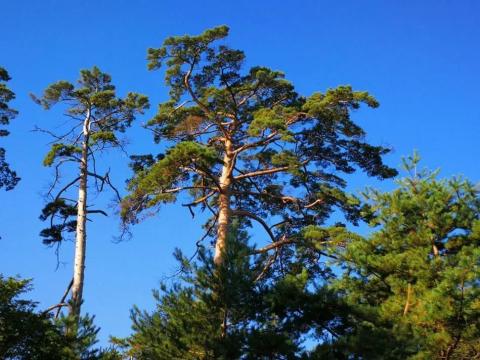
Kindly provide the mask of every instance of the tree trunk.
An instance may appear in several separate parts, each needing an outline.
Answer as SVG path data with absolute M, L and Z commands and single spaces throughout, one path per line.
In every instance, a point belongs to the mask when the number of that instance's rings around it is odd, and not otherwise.
M 77 211 L 77 222 L 76 231 L 75 252 L 74 269 L 72 291 L 72 307 L 70 313 L 72 315 L 78 320 L 80 312 L 84 282 L 85 264 L 86 240 L 87 195 L 88 165 L 88 143 L 90 131 L 90 115 L 88 114 L 85 120 L 83 130 L 83 138 L 80 168 L 80 177 L 78 198 Z
M 411 304 L 412 286 L 411 282 L 410 284 L 409 282 L 407 285 L 407 293 L 406 302 L 404 307 L 403 316 L 406 316 L 410 308 Z
M 214 262 L 217 267 L 224 263 L 224 257 L 227 245 L 227 239 L 231 216 L 230 201 L 231 194 L 230 192 L 230 188 L 232 181 L 231 175 L 234 167 L 234 159 L 231 142 L 228 138 L 225 142 L 225 155 L 224 155 L 222 172 L 219 183 L 220 187 L 218 223 L 217 235 L 214 258 Z

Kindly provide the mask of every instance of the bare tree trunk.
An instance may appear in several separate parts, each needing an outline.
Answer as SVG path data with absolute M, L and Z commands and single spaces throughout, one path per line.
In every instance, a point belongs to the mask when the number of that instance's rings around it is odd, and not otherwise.
M 224 155 L 222 172 L 219 183 L 220 187 L 218 223 L 217 235 L 214 258 L 214 262 L 217 267 L 224 263 L 224 257 L 227 245 L 228 227 L 229 229 L 231 214 L 230 204 L 231 190 L 230 188 L 232 181 L 231 173 L 232 174 L 234 163 L 234 158 L 232 150 L 232 143 L 228 138 L 225 142 L 225 155 Z
M 411 304 L 412 287 L 411 283 L 408 283 L 407 288 L 407 295 L 406 302 L 404 307 L 403 316 L 406 316 L 410 308 Z
M 80 315 L 84 282 L 85 264 L 86 240 L 87 195 L 88 165 L 88 143 L 90 131 L 90 114 L 88 113 L 84 123 L 83 132 L 84 138 L 83 138 L 80 168 L 80 177 L 78 198 L 77 211 L 77 220 L 76 233 L 75 252 L 74 269 L 72 291 L 72 302 L 71 315 L 78 319 Z

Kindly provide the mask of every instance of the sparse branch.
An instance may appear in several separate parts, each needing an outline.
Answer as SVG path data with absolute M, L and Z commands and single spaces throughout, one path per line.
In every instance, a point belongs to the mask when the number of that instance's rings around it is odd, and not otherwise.
M 60 135 L 58 135 L 53 132 L 49 130 L 44 129 L 37 126 L 34 127 L 33 132 L 39 132 L 44 133 L 54 138 L 55 140 L 50 142 L 49 144 L 62 141 L 70 135 L 79 127 L 83 124 L 79 124 L 71 128 L 67 133 Z
M 60 313 L 62 307 L 67 306 L 69 305 L 66 303 L 65 302 L 67 296 L 70 291 L 72 286 L 73 286 L 73 277 L 67 288 L 58 304 L 51 306 L 44 311 L 43 310 L 43 314 L 46 314 L 55 309 L 57 309 L 56 313 L 54 318 L 57 319 Z
M 257 282 L 263 278 L 266 274 L 267 272 L 274 263 L 276 260 L 278 256 L 279 250 L 280 249 L 276 248 L 274 254 L 270 256 L 267 262 L 260 273 L 259 274 L 255 279 L 254 281 Z
M 72 159 L 61 159 L 55 166 L 55 175 L 54 180 L 51 185 L 48 191 L 46 196 L 49 197 L 50 197 L 53 191 L 58 183 L 60 179 L 60 167 L 63 163 L 68 162 L 75 162 L 78 160 Z
M 292 167 L 288 166 L 284 166 L 282 167 L 272 168 L 268 169 L 264 169 L 243 174 L 235 176 L 233 179 L 238 180 L 246 178 L 250 178 L 265 175 L 281 172 L 289 170 Z
M 232 214 L 235 215 L 240 216 L 244 216 L 254 220 L 261 224 L 273 242 L 277 241 L 276 240 L 274 235 L 271 230 L 271 229 L 268 225 L 263 219 L 247 210 L 239 209 L 234 209 L 236 210 L 232 210 Z
M 183 186 L 185 187 L 180 187 L 169 189 L 163 190 L 159 192 L 165 194 L 170 193 L 175 193 L 186 190 L 201 189 L 205 189 L 216 190 L 216 189 L 211 187 L 205 186 Z
M 218 192 L 219 191 L 213 191 L 205 195 L 200 198 L 197 199 L 190 203 L 184 204 L 181 205 L 187 207 L 194 206 L 195 206 L 199 204 L 200 203 L 204 202 L 209 198 Z
M 111 183 L 109 176 L 109 172 L 106 173 L 103 177 L 93 172 L 88 172 L 88 175 L 95 178 L 96 179 L 100 180 L 102 183 L 100 187 L 99 191 L 102 191 L 103 189 L 104 184 L 107 184 L 115 193 L 119 202 L 121 199 L 121 197 L 119 192 L 115 186 Z
M 108 215 L 105 211 L 97 209 L 93 210 L 87 210 L 87 214 L 89 214 L 98 213 L 103 215 L 107 217 Z
M 274 137 L 279 134 L 278 133 L 277 131 L 274 131 L 265 138 L 255 142 L 243 145 L 235 150 L 233 151 L 236 153 L 240 153 L 246 150 L 251 148 L 255 148 L 259 146 L 264 146 L 269 144 L 279 139 Z
M 190 82 L 190 77 L 194 68 L 196 62 L 192 62 L 194 63 L 190 64 L 190 68 L 187 72 L 184 77 L 184 84 L 188 92 L 192 98 L 194 102 L 198 104 L 205 112 L 205 113 L 210 114 L 212 113 L 210 109 L 202 102 L 200 101 L 196 95 L 191 87 Z
M 218 179 L 212 174 L 207 170 L 196 168 L 189 166 L 183 166 L 185 167 L 180 167 L 180 169 L 191 172 L 195 173 L 204 177 L 206 177 L 210 179 L 215 183 L 218 188 L 220 188 L 220 184 L 218 183 Z
M 237 180 L 245 178 L 250 178 L 265 175 L 281 172 L 287 171 L 293 167 L 291 166 L 282 166 L 284 167 L 279 167 L 267 169 L 262 169 L 258 170 L 248 173 L 244 173 L 233 178 Z M 299 166 L 304 166 L 311 160 L 305 160 L 301 162 Z
M 74 180 L 70 182 L 61 189 L 57 194 L 55 198 L 55 201 L 59 199 L 60 199 L 61 196 L 63 192 L 64 192 L 70 188 L 72 186 L 78 181 L 80 180 L 80 176 L 74 179 Z
M 276 241 L 264 247 L 257 249 L 253 250 L 253 254 L 259 254 L 263 253 L 276 249 L 285 245 L 291 244 L 295 242 L 295 240 L 291 238 L 288 238 L 284 236 L 281 240 Z

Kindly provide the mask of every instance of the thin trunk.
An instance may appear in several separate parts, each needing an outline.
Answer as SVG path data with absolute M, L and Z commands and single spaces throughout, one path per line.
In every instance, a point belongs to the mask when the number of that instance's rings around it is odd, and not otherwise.
M 87 195 L 88 167 L 88 143 L 90 132 L 90 115 L 88 113 L 84 123 L 83 132 L 83 138 L 80 168 L 80 177 L 78 198 L 77 211 L 77 222 L 76 231 L 75 254 L 72 293 L 72 302 L 71 315 L 78 319 L 80 315 L 84 282 L 85 264 L 86 240 Z
M 232 143 L 228 138 L 225 142 L 225 156 L 224 154 L 222 173 L 219 182 L 220 187 L 219 204 L 218 224 L 216 244 L 215 249 L 214 262 L 217 267 L 224 263 L 224 257 L 227 245 L 228 227 L 229 229 L 231 214 L 230 204 L 232 176 L 231 175 L 234 163 L 234 158 L 232 150 Z
M 407 296 L 405 305 L 403 313 L 403 316 L 406 316 L 408 312 L 411 305 L 412 286 L 411 284 L 412 283 L 408 283 L 407 288 Z
M 438 257 L 439 256 L 439 252 L 438 248 L 435 244 L 435 242 L 432 246 L 433 253 L 435 257 Z

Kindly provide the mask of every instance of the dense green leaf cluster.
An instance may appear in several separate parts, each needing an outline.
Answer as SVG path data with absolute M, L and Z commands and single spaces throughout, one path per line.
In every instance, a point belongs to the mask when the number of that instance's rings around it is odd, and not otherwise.
M 305 340 L 311 328 L 317 327 L 324 337 L 322 328 L 335 321 L 331 309 L 336 302 L 334 294 L 324 287 L 315 291 L 309 290 L 310 280 L 305 269 L 290 274 L 273 283 L 267 278 L 258 279 L 258 274 L 262 267 L 264 258 L 260 257 L 251 262 L 247 256 L 252 250 L 246 243 L 246 231 L 240 230 L 238 222 L 232 230 L 227 260 L 220 270 L 216 270 L 210 253 L 203 248 L 199 251 L 199 261 L 193 264 L 177 252 L 177 257 L 182 266 L 181 280 L 170 286 L 163 285 L 159 291 L 153 291 L 158 305 L 152 314 L 135 308 L 132 313 L 134 335 L 126 339 L 115 341 L 128 349 L 127 353 L 137 359 L 308 359 L 309 353 L 305 346 Z
M 0 275 L 0 358 L 7 360 L 19 359 L 24 360 L 95 360 L 120 359 L 119 355 L 114 350 L 95 348 L 96 338 L 99 329 L 94 326 L 92 317 L 83 317 L 79 325 L 79 330 L 74 337 L 65 332 L 66 325 L 72 320 L 64 317 L 56 321 L 47 315 L 36 311 L 37 304 L 33 301 L 24 299 L 24 294 L 32 288 L 29 280 L 22 280 L 15 278 L 5 278 Z
M 436 173 L 425 171 L 416 173 L 416 161 L 407 164 L 412 176 L 398 181 L 399 188 L 389 193 L 374 191 L 367 193 L 373 213 L 372 226 L 379 227 L 369 237 L 353 237 L 339 263 L 343 268 L 343 275 L 334 285 L 335 290 L 344 295 L 344 299 L 354 310 L 359 324 L 344 339 L 346 347 L 359 346 L 360 353 L 367 358 L 456 359 L 469 359 L 479 355 L 480 323 L 480 289 L 479 285 L 480 263 L 480 198 L 470 182 L 457 178 L 448 181 L 435 179 Z M 391 341 L 384 349 L 375 342 L 362 339 L 370 331 L 384 334 Z
M 7 87 L 6 82 L 10 80 L 10 77 L 8 73 L 4 68 L 0 67 L 0 138 L 9 135 L 9 131 L 2 127 L 8 125 L 13 118 L 17 115 L 17 111 L 9 107 L 9 102 L 15 99 L 15 94 Z M 17 175 L 16 172 L 11 169 L 5 158 L 5 149 L 0 146 L 0 189 L 5 187 L 5 190 L 9 190 L 13 189 L 20 179 Z
M 199 262 L 193 264 L 178 254 L 183 270 L 181 281 L 172 286 L 163 285 L 160 291 L 154 291 L 157 306 L 154 312 L 145 312 L 135 308 L 132 314 L 134 334 L 119 342 L 137 359 L 473 359 L 480 355 L 480 250 L 480 199 L 473 185 L 462 179 L 436 180 L 436 172 L 416 171 L 416 164 L 406 163 L 413 176 L 398 180 L 398 189 L 384 193 L 372 189 L 368 193 L 364 211 L 368 212 L 373 232 L 365 237 L 342 226 L 324 227 L 306 226 L 294 252 L 279 255 L 282 264 L 272 265 L 263 277 L 257 276 L 266 260 L 265 256 L 249 257 L 256 250 L 248 246 L 244 224 L 236 224 L 230 236 L 230 248 L 225 266 L 217 273 L 208 252 L 201 248 Z

